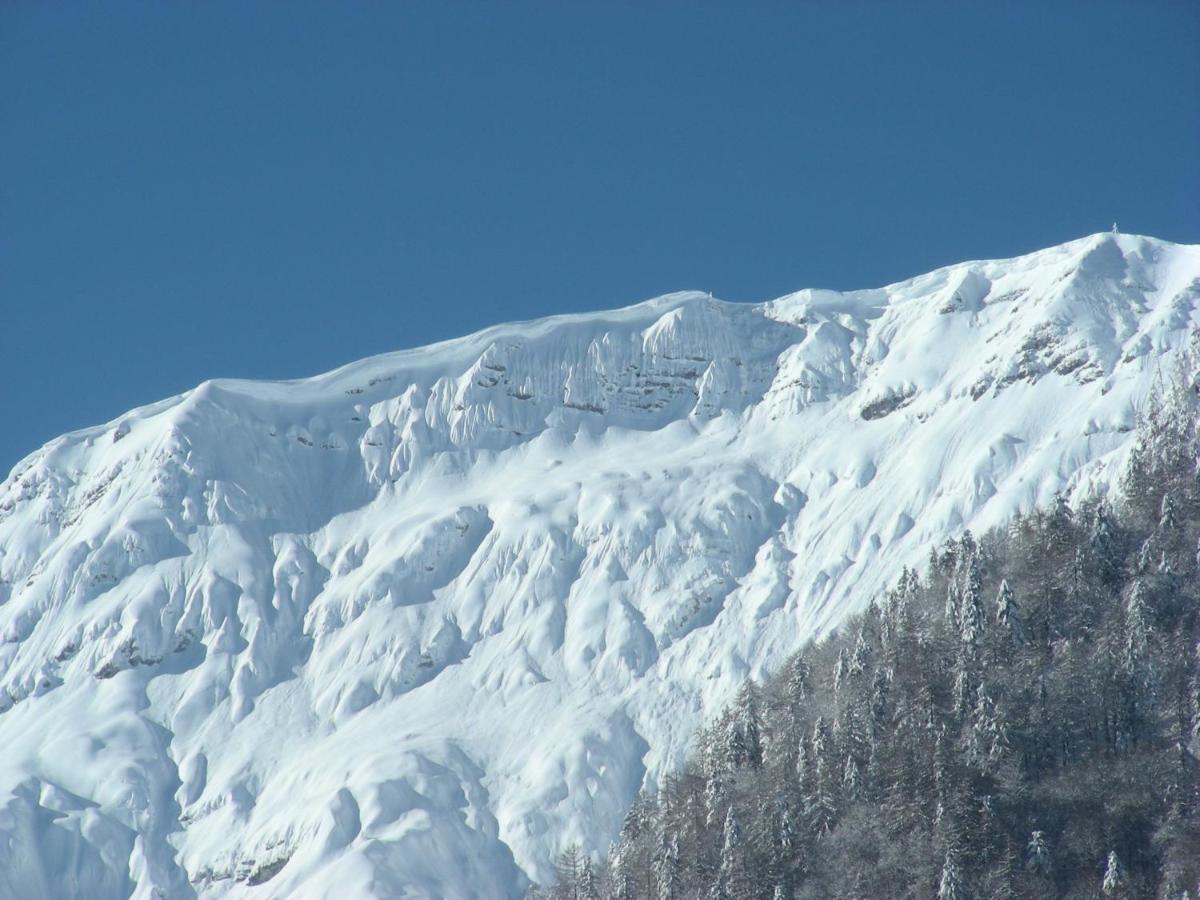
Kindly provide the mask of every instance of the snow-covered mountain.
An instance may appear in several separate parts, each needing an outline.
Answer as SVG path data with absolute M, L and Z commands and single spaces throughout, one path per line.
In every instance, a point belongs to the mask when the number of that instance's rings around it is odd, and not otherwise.
M 959 264 L 882 289 L 843 293 L 809 290 L 759 305 L 726 304 L 697 293 L 674 294 L 617 311 L 503 326 L 439 345 L 372 358 L 303 382 L 218 381 L 52 442 L 23 461 L 0 487 L 0 897 L 508 897 L 549 874 L 559 841 L 606 847 L 636 789 L 680 761 L 696 728 L 740 685 L 862 605 L 949 534 L 986 528 L 1061 491 L 1108 489 L 1118 476 L 1139 402 L 1176 350 L 1195 341 L 1200 313 L 1200 248 L 1133 236 L 1098 235 L 1011 260 Z

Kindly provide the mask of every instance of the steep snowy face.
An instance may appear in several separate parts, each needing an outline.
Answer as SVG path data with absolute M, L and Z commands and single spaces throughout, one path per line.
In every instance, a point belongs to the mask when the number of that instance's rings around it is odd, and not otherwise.
M 216 382 L 51 443 L 19 464 L 0 491 L 0 896 L 451 896 L 515 896 L 530 879 L 548 878 L 557 840 L 606 847 L 636 789 L 679 762 L 695 729 L 741 684 L 862 606 L 946 536 L 991 526 L 1062 491 L 1106 490 L 1116 481 L 1140 399 L 1177 351 L 1193 343 L 1200 310 L 1200 248 L 1102 234 L 1012 260 L 961 264 L 882 289 L 849 293 L 806 291 L 754 307 L 683 293 L 612 312 L 499 327 L 446 344 L 374 358 L 310 380 L 284 383 Z

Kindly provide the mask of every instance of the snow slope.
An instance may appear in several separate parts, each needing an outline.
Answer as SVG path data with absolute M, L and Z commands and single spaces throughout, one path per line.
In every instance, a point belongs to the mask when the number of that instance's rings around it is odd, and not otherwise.
M 802 291 L 763 305 L 729 305 L 695 293 L 674 294 L 621 310 L 497 327 L 463 339 L 366 360 L 303 382 L 214 381 L 96 428 L 58 438 L 20 463 L 0 488 L 0 897 L 507 897 L 548 874 L 558 840 L 606 847 L 636 789 L 679 761 L 694 731 L 747 676 L 773 668 L 802 641 L 835 625 L 951 533 L 987 527 L 1062 490 L 1106 489 L 1116 479 L 1139 402 L 1170 355 L 1194 340 L 1200 309 L 1200 248 L 1133 236 L 1097 235 L 1015 259 L 959 264 L 876 291 Z

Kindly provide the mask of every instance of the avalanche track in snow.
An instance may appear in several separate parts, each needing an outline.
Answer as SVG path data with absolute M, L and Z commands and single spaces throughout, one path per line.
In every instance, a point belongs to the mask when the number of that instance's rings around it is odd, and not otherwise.
M 1062 491 L 1108 490 L 1119 476 L 1140 401 L 1177 351 L 1194 344 L 1200 309 L 1200 248 L 1133 236 L 1097 235 L 1014 259 L 958 264 L 885 288 L 844 293 L 808 289 L 762 305 L 725 304 L 698 293 L 675 294 L 616 311 L 500 326 L 460 340 L 369 359 L 303 382 L 218 381 L 52 442 L 22 461 L 0 487 L 0 897 L 509 897 L 550 874 L 558 840 L 605 848 L 637 789 L 680 761 L 696 728 L 749 676 L 771 670 L 804 641 L 828 630 L 961 529 L 983 530 Z

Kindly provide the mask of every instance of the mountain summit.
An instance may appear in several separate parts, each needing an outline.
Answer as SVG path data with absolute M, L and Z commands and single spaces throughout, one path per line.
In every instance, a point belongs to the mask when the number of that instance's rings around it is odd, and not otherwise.
M 1017 510 L 1113 487 L 1126 457 L 1138 406 L 1163 368 L 1195 341 L 1200 309 L 1200 247 L 1103 233 L 1014 259 L 958 264 L 884 288 L 843 293 L 809 289 L 760 305 L 727 304 L 700 293 L 673 294 L 620 310 L 501 326 L 458 340 L 369 359 L 312 379 L 288 382 L 218 381 L 53 441 L 21 462 L 0 487 L 0 834 L 0 897 L 512 896 L 549 875 L 558 840 L 606 848 L 635 792 L 680 762 L 696 729 L 749 678 L 771 670 L 802 643 L 835 627 L 951 535 L 1001 524 Z

